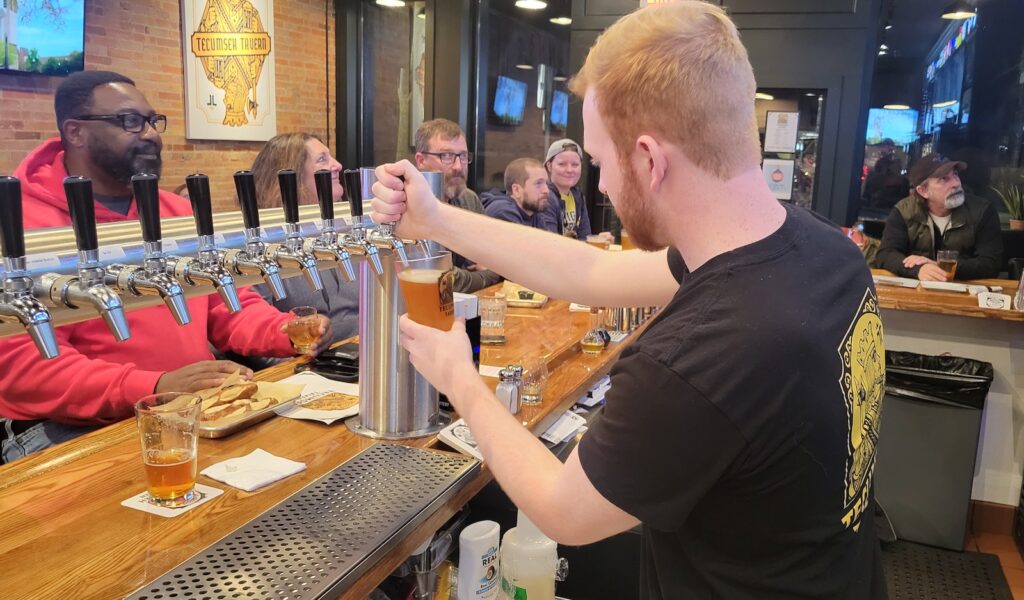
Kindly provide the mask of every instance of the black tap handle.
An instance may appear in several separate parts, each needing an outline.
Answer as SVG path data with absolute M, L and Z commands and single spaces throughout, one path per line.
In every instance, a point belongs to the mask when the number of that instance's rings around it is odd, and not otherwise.
M 236 193 L 241 207 L 245 229 L 256 229 L 260 227 L 260 220 L 259 216 L 254 174 L 250 171 L 239 171 L 234 174 L 234 181 L 236 189 Z
M 159 203 L 158 175 L 152 174 L 138 174 L 131 177 L 132 186 L 142 228 L 143 241 L 150 242 L 160 241 L 162 237 Z
M 361 193 L 361 179 L 359 169 L 345 170 L 343 174 L 344 180 L 344 194 L 350 205 L 350 212 L 353 217 L 362 217 L 363 211 Z
M 314 172 L 314 179 L 320 211 L 321 219 L 326 220 L 334 220 L 334 215 L 333 190 L 332 192 L 333 180 L 331 171 L 323 169 Z
M 212 236 L 214 232 L 213 228 L 211 195 L 208 176 L 204 174 L 192 174 L 185 178 L 198 236 Z
M 297 224 L 299 219 L 298 181 L 296 172 L 291 169 L 283 169 L 278 171 L 278 178 L 282 203 L 284 210 L 286 223 L 293 224 Z
M 6 176 L 0 176 L 0 244 L 2 244 L 2 252 L 5 257 L 12 258 L 25 256 L 24 230 L 21 190 L 20 182 L 16 177 Z
M 79 251 L 98 250 L 94 199 L 91 180 L 85 177 L 75 176 L 69 176 L 64 179 L 63 183 Z

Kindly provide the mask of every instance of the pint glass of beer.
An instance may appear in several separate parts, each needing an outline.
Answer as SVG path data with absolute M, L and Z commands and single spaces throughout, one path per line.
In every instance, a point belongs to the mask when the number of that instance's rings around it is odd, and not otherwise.
M 604 237 L 599 235 L 588 235 L 586 239 L 586 243 L 597 248 L 604 250 L 608 250 L 610 246 L 610 242 Z
M 172 392 L 151 395 L 142 398 L 135 405 L 135 409 L 140 436 L 148 492 L 155 504 L 167 507 L 178 507 L 187 505 L 196 499 L 194 489 L 197 473 L 197 436 L 200 418 L 201 405 L 200 398 L 193 394 Z
M 944 271 L 948 280 L 953 280 L 955 277 L 958 261 L 958 251 L 952 250 L 941 250 L 937 252 L 937 263 L 940 269 Z
M 396 263 L 398 281 L 409 317 L 415 322 L 446 331 L 450 329 L 454 321 L 454 275 L 452 269 L 451 253 L 439 251 L 436 255 L 417 259 L 410 259 L 408 265 Z

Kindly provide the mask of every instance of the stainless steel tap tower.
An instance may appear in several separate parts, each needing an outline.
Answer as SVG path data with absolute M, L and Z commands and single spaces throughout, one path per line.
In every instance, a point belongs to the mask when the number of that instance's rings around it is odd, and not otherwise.
M 437 391 L 412 366 L 408 353 L 399 343 L 399 317 L 406 309 L 397 278 L 399 263 L 438 254 L 443 251 L 435 244 L 405 245 L 391 234 L 391 226 L 368 233 L 369 243 L 378 245 L 381 271 L 377 273 L 374 263 L 364 260 L 359 264 L 359 334 L 360 338 L 359 361 L 360 414 L 345 422 L 354 433 L 381 439 L 403 439 L 432 435 L 450 423 L 450 417 L 441 413 Z M 346 177 L 346 195 L 350 201 L 354 228 L 357 223 L 364 223 L 362 215 L 362 200 L 372 197 L 373 171 L 363 169 L 358 187 L 350 173 Z M 425 172 L 425 176 L 436 197 L 443 198 L 443 174 L 436 172 Z

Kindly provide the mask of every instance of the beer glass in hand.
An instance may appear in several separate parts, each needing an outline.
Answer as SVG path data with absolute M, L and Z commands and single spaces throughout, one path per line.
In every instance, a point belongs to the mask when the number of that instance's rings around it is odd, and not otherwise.
M 318 342 L 321 335 L 320 329 L 321 323 L 315 307 L 303 306 L 291 309 L 289 313 L 292 317 L 285 328 L 297 353 L 304 355 L 309 353 Z
M 454 276 L 451 265 L 451 253 L 441 252 L 435 256 L 409 260 L 407 265 L 396 263 L 399 284 L 409 317 L 417 323 L 445 331 L 450 330 L 454 321 Z
M 187 505 L 196 499 L 194 489 L 197 473 L 197 437 L 201 407 L 200 399 L 197 395 L 175 392 L 167 392 L 144 397 L 134 404 L 140 436 L 148 492 L 155 504 L 167 507 L 178 507 Z

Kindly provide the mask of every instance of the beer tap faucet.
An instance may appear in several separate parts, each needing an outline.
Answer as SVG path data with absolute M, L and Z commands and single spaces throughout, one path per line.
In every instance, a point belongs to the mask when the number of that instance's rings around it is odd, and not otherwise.
M 201 174 L 195 174 L 185 177 L 198 238 L 198 258 L 180 257 L 167 257 L 167 272 L 172 273 L 180 281 L 188 285 L 209 285 L 215 289 L 231 314 L 237 313 L 241 308 L 233 276 L 221 264 L 221 255 L 214 242 L 211 199 L 208 176 Z
M 393 233 L 394 223 L 380 223 L 376 228 L 370 231 L 369 238 L 371 243 L 383 249 L 394 251 L 403 265 L 408 265 L 408 258 L 404 242 Z M 376 181 L 374 168 L 360 168 L 360 206 L 362 200 L 373 199 L 372 186 Z
M 319 238 L 307 242 L 307 250 L 319 258 L 334 260 L 345 281 L 350 282 L 355 280 L 355 274 L 350 254 L 344 245 L 339 241 L 339 237 L 334 224 L 334 201 L 332 192 L 333 176 L 330 170 L 319 170 L 314 173 L 314 178 L 322 222 L 322 228 Z
M 138 174 L 131 177 L 134 198 L 137 206 L 142 232 L 144 250 L 142 267 L 122 264 L 114 264 L 107 267 L 106 282 L 122 292 L 138 296 L 147 295 L 159 295 L 169 309 L 178 325 L 186 325 L 192 322 L 181 285 L 167 271 L 167 261 L 163 252 L 159 203 L 158 175 L 152 174 Z
M 296 171 L 289 169 L 283 169 L 278 172 L 278 178 L 282 203 L 285 215 L 285 241 L 281 244 L 270 244 L 266 250 L 266 256 L 274 260 L 280 265 L 287 265 L 300 269 L 311 289 L 318 292 L 324 288 L 317 266 L 317 258 L 304 250 L 304 242 L 299 229 L 299 216 L 298 183 Z
M 3 254 L 2 286 L 0 290 L 0 321 L 21 322 L 41 355 L 48 360 L 59 355 L 59 348 L 55 337 L 50 314 L 46 307 L 32 295 L 33 281 L 27 274 L 26 267 L 23 216 L 20 182 L 16 177 L 0 176 L 0 244 Z
M 77 275 L 61 275 L 50 273 L 41 276 L 33 289 L 34 295 L 54 307 L 62 305 L 75 309 L 91 304 L 103 319 L 117 341 L 130 339 L 130 331 L 121 299 L 116 292 L 105 284 L 106 272 L 100 264 L 96 229 L 95 210 L 91 180 L 85 177 L 71 176 L 64 179 L 63 183 L 78 248 L 79 262 Z
M 245 230 L 246 246 L 243 250 L 233 249 L 224 252 L 222 262 L 228 270 L 240 275 L 251 274 L 260 274 L 270 289 L 275 300 L 281 300 L 287 296 L 282 283 L 278 264 L 266 256 L 266 247 L 261 238 L 259 214 L 256 193 L 254 176 L 251 171 L 239 171 L 234 174 L 236 192 L 241 206 Z
M 351 232 L 344 237 L 343 243 L 350 252 L 364 257 L 368 260 L 375 273 L 378 277 L 383 275 L 383 270 L 377 246 L 368 241 L 366 228 L 367 224 L 363 212 L 361 193 L 360 170 L 346 170 L 343 175 L 344 179 L 344 194 L 350 205 L 350 210 L 352 218 Z

